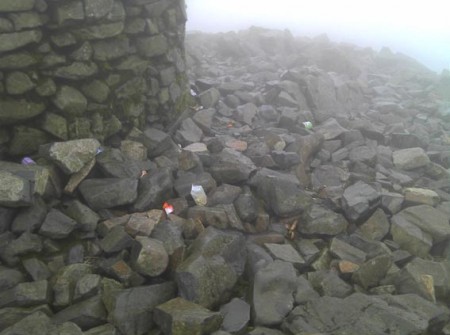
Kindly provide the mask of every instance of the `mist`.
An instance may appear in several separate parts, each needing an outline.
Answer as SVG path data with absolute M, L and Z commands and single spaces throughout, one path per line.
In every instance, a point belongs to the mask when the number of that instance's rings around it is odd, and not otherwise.
M 386 46 L 394 52 L 399 52 L 414 58 L 435 72 L 441 73 L 443 69 L 450 69 L 450 21 L 448 17 L 448 2 L 441 0 L 417 1 L 412 2 L 403 0 L 393 1 L 382 0 L 369 2 L 353 0 L 332 1 L 322 0 L 311 1 L 295 0 L 279 0 L 275 1 L 261 0 L 186 0 L 188 14 L 187 31 L 197 30 L 208 32 L 222 32 L 242 30 L 254 26 L 277 29 L 289 29 L 294 35 L 312 37 L 325 34 L 333 41 L 351 43 L 363 47 L 370 47 L 376 50 Z

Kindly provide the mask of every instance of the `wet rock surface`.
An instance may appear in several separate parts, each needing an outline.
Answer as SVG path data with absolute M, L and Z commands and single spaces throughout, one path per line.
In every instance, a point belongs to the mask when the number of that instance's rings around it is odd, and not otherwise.
M 286 32 L 252 28 L 243 32 L 213 35 L 194 33 L 185 36 L 189 74 L 197 105 L 191 107 L 170 128 L 151 123 L 145 130 L 133 128 L 121 138 L 62 141 L 64 136 L 36 147 L 30 163 L 11 155 L 0 162 L 0 334 L 219 334 L 447 334 L 450 327 L 450 264 L 450 123 L 442 110 L 441 81 L 449 74 L 438 76 L 405 56 L 335 44 L 325 39 L 295 38 Z M 60 23 L 102 17 L 111 11 L 116 1 L 103 1 L 99 8 L 89 1 L 76 2 L 55 12 Z M 140 54 L 160 55 L 167 47 L 167 41 L 157 34 L 138 48 Z M 100 44 L 92 51 L 97 59 L 120 57 L 122 46 Z M 35 1 L 2 1 L 0 11 L 29 10 Z M 131 1 L 152 13 L 163 10 L 163 2 Z M 106 89 L 92 83 L 83 93 L 99 90 L 96 97 L 101 103 Z M 206 196 L 204 203 L 192 194 L 193 185 L 202 187 Z M 81 105 L 75 98 L 64 113 L 77 113 Z M 131 83 L 115 92 L 124 95 L 138 87 Z M 78 34 L 108 34 L 112 26 Z M 167 68 L 161 80 L 170 82 L 174 72 Z M 31 43 L 38 35 L 33 35 L 14 43 Z M 7 106 L 3 113 L 11 113 L 20 106 Z M 59 75 L 69 76 L 73 69 L 65 69 Z M 139 29 L 138 21 L 126 29 Z M 27 119 L 27 115 L 17 114 L 16 118 Z

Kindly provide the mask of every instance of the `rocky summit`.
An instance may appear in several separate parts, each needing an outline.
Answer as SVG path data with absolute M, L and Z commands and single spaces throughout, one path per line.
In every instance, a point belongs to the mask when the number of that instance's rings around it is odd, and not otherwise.
M 335 44 L 324 36 L 313 38 L 294 37 L 288 32 L 253 27 L 245 31 L 215 34 L 187 33 L 185 42 L 188 71 L 194 102 L 169 125 L 147 122 L 146 128 L 133 127 L 122 137 L 101 139 L 85 138 L 43 143 L 26 158 L 5 154 L 0 162 L 0 334 L 128 335 L 161 334 L 169 335 L 234 334 L 265 335 L 347 334 L 450 335 L 450 83 L 450 73 L 435 74 L 409 57 L 383 49 L 379 52 L 347 44 Z M 158 56 L 168 43 L 157 34 L 141 42 L 139 52 Z M 55 104 L 75 114 L 82 104 L 64 105 L 68 100 L 60 95 L 72 95 L 69 87 L 54 98 Z M 28 10 L 35 1 L 2 1 L 1 7 Z M 164 1 L 133 0 L 152 12 L 164 9 Z M 10 37 L 18 43 L 30 43 L 41 36 L 26 34 Z M 59 19 L 75 20 L 78 12 L 76 6 Z M 91 15 L 114 3 L 106 0 Z M 41 106 L 26 106 L 41 114 Z M 95 57 L 109 57 L 98 50 Z M 70 67 L 59 73 L 67 77 Z

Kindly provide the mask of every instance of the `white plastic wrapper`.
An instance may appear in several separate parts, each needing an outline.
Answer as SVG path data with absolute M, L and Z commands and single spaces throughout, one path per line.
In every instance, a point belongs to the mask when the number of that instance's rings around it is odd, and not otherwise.
M 191 195 L 197 205 L 201 206 L 205 206 L 207 203 L 207 197 L 205 192 L 202 186 L 200 185 L 192 185 L 191 190 Z

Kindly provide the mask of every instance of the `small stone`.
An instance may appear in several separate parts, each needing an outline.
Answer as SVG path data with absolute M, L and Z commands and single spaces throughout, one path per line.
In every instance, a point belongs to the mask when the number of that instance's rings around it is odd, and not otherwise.
M 410 170 L 425 166 L 429 164 L 430 160 L 428 156 L 422 148 L 418 147 L 414 148 L 410 148 L 399 150 L 393 152 L 393 161 L 395 166 L 400 169 L 406 170 Z
M 404 191 L 404 200 L 410 202 L 417 204 L 424 204 L 428 205 L 435 206 L 440 202 L 440 198 L 438 194 L 434 191 L 429 189 L 417 188 L 406 188 Z
M 41 146 L 40 151 L 41 154 L 46 156 L 57 164 L 65 173 L 70 174 L 78 172 L 95 157 L 100 146 L 100 143 L 95 139 L 81 139 L 62 142 L 58 142 L 44 146 Z
M 136 240 L 139 244 L 139 246 L 134 247 L 132 251 L 132 256 L 134 268 L 141 274 L 153 277 L 159 276 L 161 274 L 167 269 L 169 262 L 169 257 L 167 252 L 164 247 L 163 243 L 160 241 L 155 239 L 142 236 L 137 236 Z
M 213 312 L 201 306 L 178 297 L 161 304 L 154 309 L 154 318 L 155 322 L 165 334 L 180 335 L 211 334 L 220 328 L 223 318 L 221 314 L 217 312 Z

